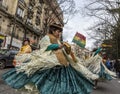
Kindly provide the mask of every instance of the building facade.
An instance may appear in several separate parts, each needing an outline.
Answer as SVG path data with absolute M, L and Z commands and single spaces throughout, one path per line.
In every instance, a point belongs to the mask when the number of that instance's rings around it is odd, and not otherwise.
M 22 44 L 22 42 L 25 38 L 29 38 L 33 47 L 38 47 L 38 43 L 39 41 L 47 32 L 46 30 L 45 19 L 47 19 L 46 12 L 46 9 L 50 9 L 48 10 L 48 13 L 52 13 L 48 16 L 51 17 L 50 20 L 53 19 L 55 20 L 49 23 L 50 24 L 54 22 L 57 22 L 61 24 L 61 22 L 63 22 L 62 14 L 58 16 L 53 16 L 51 15 L 56 15 L 58 13 L 53 11 L 53 10 L 60 11 L 60 8 L 54 9 L 56 7 L 51 4 L 55 4 L 53 3 L 55 2 L 48 3 L 47 0 L 0 0 L 0 43 L 3 49 L 4 48 L 9 48 L 11 47 L 16 48 L 20 48 Z M 50 6 L 51 5 L 51 8 Z M 5 41 L 2 41 L 3 40 Z

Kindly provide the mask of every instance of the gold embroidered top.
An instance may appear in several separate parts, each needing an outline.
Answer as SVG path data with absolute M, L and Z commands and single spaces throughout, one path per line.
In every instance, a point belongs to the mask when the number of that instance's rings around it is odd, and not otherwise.
M 68 64 L 68 62 L 62 50 L 63 49 L 60 49 L 52 51 L 54 52 L 57 58 L 61 64 L 67 66 Z M 48 34 L 49 38 L 50 38 L 50 42 L 53 44 L 58 43 L 56 44 L 60 44 L 58 42 L 59 40 L 51 34 Z

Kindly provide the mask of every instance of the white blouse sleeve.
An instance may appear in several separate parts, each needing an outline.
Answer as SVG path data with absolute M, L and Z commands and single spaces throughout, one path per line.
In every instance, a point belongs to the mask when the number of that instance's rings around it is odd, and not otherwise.
M 39 43 L 41 49 L 45 49 L 51 44 L 50 41 L 49 36 L 47 35 L 41 39 Z

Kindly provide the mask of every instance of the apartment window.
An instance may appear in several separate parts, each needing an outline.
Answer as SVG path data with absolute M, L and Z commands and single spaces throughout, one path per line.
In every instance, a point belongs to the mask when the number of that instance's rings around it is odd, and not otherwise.
M 0 5 L 5 11 L 8 10 L 8 7 L 5 1 L 6 0 L 0 0 Z
M 33 10 L 33 6 L 30 5 L 28 8 L 31 10 L 32 8 Z
M 26 23 L 27 23 L 31 24 L 32 22 L 32 20 L 28 18 L 26 21 Z
M 17 16 L 21 17 L 22 18 L 24 14 L 24 10 L 22 8 L 18 7 L 17 12 Z
M 7 7 L 6 1 L 4 0 L 0 0 L 0 4 L 5 7 Z

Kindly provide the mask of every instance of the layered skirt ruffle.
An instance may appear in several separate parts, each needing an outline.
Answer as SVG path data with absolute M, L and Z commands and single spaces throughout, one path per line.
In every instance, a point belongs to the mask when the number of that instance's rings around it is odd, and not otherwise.
M 107 68 L 102 62 L 102 58 L 98 55 L 97 55 L 93 57 L 92 56 L 89 60 L 85 61 L 87 62 L 86 67 L 93 73 L 99 75 L 99 79 L 111 80 L 113 79 L 111 78 L 116 76 L 116 74 L 108 69 Z
M 101 63 L 101 69 L 99 73 L 98 74 L 100 78 L 101 79 L 108 80 L 112 80 L 112 76 L 104 71 L 106 70 L 105 69 L 103 65 Z
M 7 84 L 16 89 L 26 89 L 25 86 L 31 84 L 36 88 L 39 93 L 40 94 L 90 94 L 91 90 L 92 92 L 93 85 L 92 81 L 84 77 L 81 73 L 77 71 L 70 65 L 66 67 L 64 66 L 56 66 L 52 68 L 43 70 L 39 70 L 37 71 L 33 74 L 28 76 L 23 72 L 17 73 L 16 69 L 13 69 L 9 71 L 2 76 L 2 78 Z M 32 89 L 31 91 L 33 91 Z

